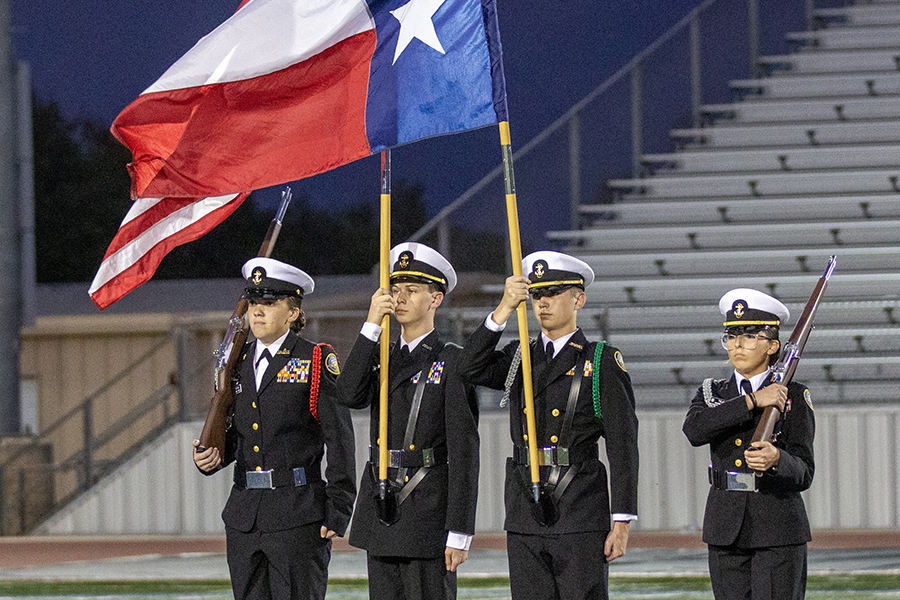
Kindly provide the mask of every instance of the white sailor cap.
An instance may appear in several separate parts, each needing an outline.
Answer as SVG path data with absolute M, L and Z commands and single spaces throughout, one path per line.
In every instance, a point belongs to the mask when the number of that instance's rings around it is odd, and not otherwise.
M 523 260 L 523 271 L 530 280 L 529 289 L 558 287 L 563 288 L 575 286 L 584 289 L 594 281 L 594 272 L 586 262 L 566 254 L 552 251 L 539 251 L 527 255 Z
M 436 284 L 445 294 L 453 290 L 457 283 L 457 275 L 450 262 L 437 251 L 426 245 L 414 242 L 404 242 L 393 247 L 390 254 L 390 261 L 392 265 L 390 276 L 391 282 L 405 279 Z
M 753 326 L 778 326 L 788 321 L 790 314 L 786 306 L 778 300 L 767 294 L 753 289 L 739 288 L 728 292 L 719 300 L 719 310 L 726 318 L 724 327 Z
M 242 268 L 242 275 L 247 281 L 245 296 L 251 299 L 261 299 L 276 300 L 291 296 L 301 298 L 305 295 L 313 292 L 315 286 L 313 278 L 301 269 L 274 259 L 263 257 L 256 257 L 246 262 Z

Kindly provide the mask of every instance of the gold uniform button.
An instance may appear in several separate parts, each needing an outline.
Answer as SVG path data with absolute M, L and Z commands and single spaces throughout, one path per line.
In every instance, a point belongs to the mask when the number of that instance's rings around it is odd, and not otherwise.
M 255 401 L 253 402 L 252 403 L 252 407 L 255 408 L 257 407 L 257 405 Z
M 258 430 L 259 427 L 257 423 L 253 423 L 252 425 L 252 429 L 254 430 Z
M 258 446 L 254 446 L 253 448 L 254 452 L 259 452 L 259 448 Z
M 736 459 L 738 460 L 735 460 L 735 466 L 739 467 L 742 466 L 742 462 L 740 459 Z
M 525 408 L 523 408 L 523 413 L 526 414 L 528 413 L 528 411 L 527 407 Z
M 737 446 L 741 446 L 742 444 L 742 440 L 738 438 L 738 439 L 735 440 L 735 445 Z
M 554 417 L 558 417 L 560 415 L 560 411 L 558 409 L 554 409 L 552 412 L 552 414 Z
M 553 443 L 557 443 L 558 439 L 558 437 L 554 435 L 555 436 L 551 436 L 550 441 Z
M 413 444 L 411 444 L 409 448 L 410 451 L 414 451 L 415 449 L 415 445 Z
M 262 467 L 261 466 L 257 466 L 256 469 L 256 471 L 260 472 L 262 471 Z
M 528 440 L 528 435 L 526 434 L 523 435 L 523 440 L 526 441 Z

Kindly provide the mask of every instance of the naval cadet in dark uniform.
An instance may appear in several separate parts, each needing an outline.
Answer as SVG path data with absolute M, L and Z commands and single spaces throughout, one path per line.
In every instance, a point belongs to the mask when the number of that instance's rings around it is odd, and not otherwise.
M 262 256 L 248 261 L 243 268 L 249 307 L 247 318 L 255 339 L 247 343 L 234 372 L 234 411 L 226 437 L 225 456 L 213 447 L 200 452 L 195 439 L 194 463 L 207 475 L 234 461 L 234 485 L 222 515 L 226 527 L 227 557 L 235 599 L 324 599 L 333 535 L 343 535 L 350 520 L 355 492 L 354 438 L 349 411 L 335 402 L 335 381 L 340 371 L 337 355 L 328 344 L 315 344 L 298 336 L 306 320 L 301 309 L 302 296 L 313 292 L 314 280 L 299 268 Z M 327 466 L 323 480 L 320 463 L 327 448 Z
M 742 288 L 730 291 L 721 298 L 719 308 L 725 319 L 722 341 L 735 372 L 727 379 L 706 379 L 694 397 L 682 428 L 693 447 L 709 444 L 712 463 L 709 468 L 710 486 L 703 525 L 703 540 L 708 544 L 710 577 L 716 600 L 799 600 L 805 596 L 807 568 L 807 542 L 811 540 L 809 523 L 801 493 L 810 487 L 814 473 L 813 444 L 815 424 L 810 393 L 806 386 L 792 380 L 787 387 L 771 381 L 770 366 L 777 362 L 780 350 L 779 327 L 789 319 L 789 311 L 781 302 L 760 291 Z M 750 442 L 765 407 L 776 406 L 782 415 L 775 427 L 775 441 Z
M 419 243 L 403 243 L 391 249 L 390 289 L 378 289 L 372 297 L 369 313 L 337 382 L 339 401 L 352 408 L 371 408 L 371 458 L 361 478 L 360 489 L 350 535 L 350 544 L 367 550 L 370 599 L 433 600 L 456 597 L 456 569 L 466 558 L 474 531 L 479 463 L 479 439 L 477 429 L 477 403 L 474 387 L 463 382 L 456 370 L 460 347 L 443 341 L 434 328 L 435 313 L 446 294 L 455 288 L 457 277 L 451 264 L 434 249 Z M 390 496 L 387 503 L 380 501 L 378 475 L 379 383 L 379 342 L 382 318 L 392 313 L 402 328 L 389 356 L 388 438 Z
M 460 370 L 469 382 L 505 391 L 504 401 L 509 403 L 513 456 L 507 459 L 505 493 L 507 542 L 512 598 L 519 600 L 608 598 L 608 562 L 626 553 L 630 522 L 637 518 L 638 453 L 635 402 L 630 380 L 620 350 L 608 344 L 588 341 L 577 325 L 577 313 L 586 303 L 585 289 L 595 278 L 590 266 L 576 258 L 556 252 L 541 251 L 526 256 L 522 266 L 528 277 L 508 277 L 501 303 L 473 333 L 464 347 Z M 542 494 L 541 503 L 534 503 L 529 463 L 524 394 L 518 340 L 496 350 L 508 318 L 529 295 L 542 333 L 531 343 L 532 375 Z M 604 436 L 612 494 L 608 490 L 606 465 L 599 459 L 598 439 Z

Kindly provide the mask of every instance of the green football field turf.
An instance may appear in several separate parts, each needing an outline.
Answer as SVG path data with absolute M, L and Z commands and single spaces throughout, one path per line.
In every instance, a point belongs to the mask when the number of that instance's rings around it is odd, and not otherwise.
M 132 600 L 144 599 L 189 600 L 225 600 L 231 597 L 228 580 L 211 580 L 86 581 L 65 582 L 49 581 L 0 581 L 0 598 L 73 600 L 78 599 L 107 599 L 118 598 Z M 854 574 L 810 575 L 808 582 L 808 596 L 813 600 L 900 600 L 900 574 Z M 695 576 L 673 577 L 653 576 L 647 577 L 615 576 L 610 579 L 611 596 L 646 599 L 685 600 L 713 600 L 708 578 Z M 460 578 L 459 583 L 459 598 L 468 600 L 509 598 L 509 583 L 507 578 Z M 329 583 L 328 600 L 347 600 L 367 597 L 366 580 L 332 579 Z

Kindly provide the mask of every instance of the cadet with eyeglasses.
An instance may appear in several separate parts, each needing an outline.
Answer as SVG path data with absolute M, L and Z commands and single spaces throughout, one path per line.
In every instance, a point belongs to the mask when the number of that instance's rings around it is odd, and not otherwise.
M 807 568 L 807 543 L 811 538 L 806 510 L 800 493 L 810 487 L 814 473 L 813 444 L 815 426 L 812 402 L 807 386 L 792 380 L 787 387 L 771 381 L 770 367 L 777 362 L 780 352 L 779 329 L 789 318 L 789 311 L 779 300 L 756 290 L 741 288 L 726 293 L 719 302 L 719 310 L 726 317 L 722 342 L 735 372 L 727 379 L 706 379 L 693 399 L 682 429 L 693 446 L 710 445 L 709 490 L 703 526 L 703 540 L 708 544 L 709 572 L 716 600 L 747 599 L 759 600 L 800 599 L 805 595 Z M 751 441 L 764 408 L 774 406 L 782 415 L 776 426 L 773 441 Z
M 500 304 L 471 335 L 463 350 L 460 370 L 472 383 L 503 390 L 509 406 L 513 456 L 507 459 L 505 489 L 507 545 L 512 598 L 518 600 L 570 600 L 608 598 L 608 563 L 626 553 L 630 522 L 637 518 L 638 451 L 634 394 L 621 352 L 611 345 L 589 341 L 577 324 L 577 313 L 586 303 L 586 289 L 595 277 L 588 263 L 559 252 L 541 251 L 525 256 L 522 276 L 508 277 Z M 542 331 L 530 346 L 539 467 L 542 495 L 538 504 L 533 498 L 528 449 L 523 378 L 518 340 L 497 351 L 508 317 L 528 298 Z M 610 473 L 599 457 L 598 439 L 604 437 Z

